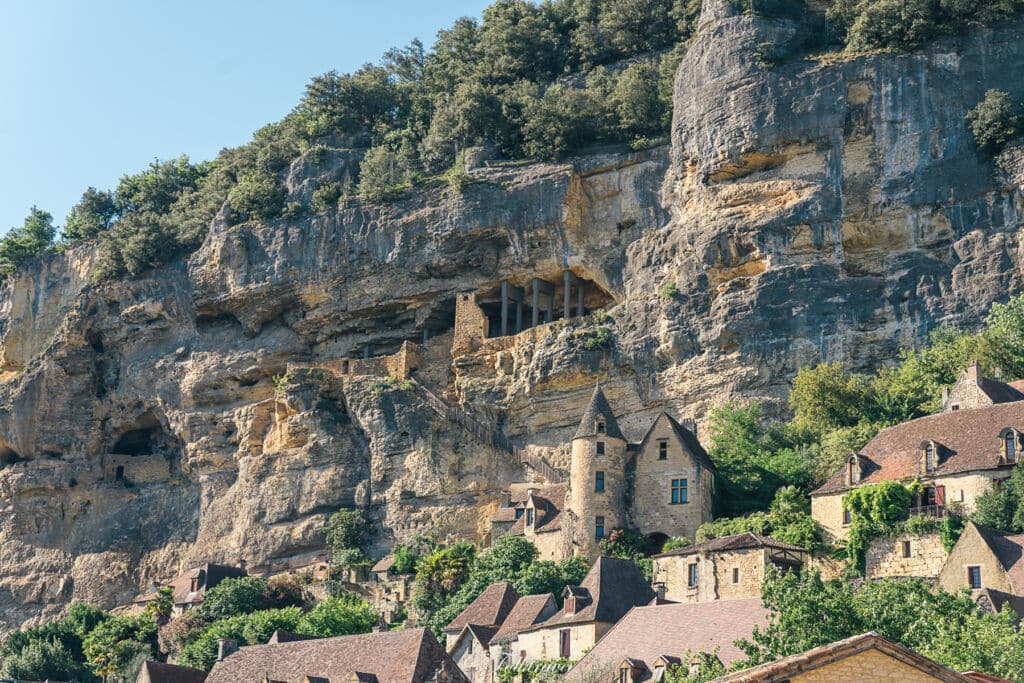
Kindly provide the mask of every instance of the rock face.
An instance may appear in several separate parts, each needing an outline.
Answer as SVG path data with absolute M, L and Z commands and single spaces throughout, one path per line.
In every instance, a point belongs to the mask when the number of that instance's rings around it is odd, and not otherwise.
M 706 0 L 699 31 L 677 75 L 672 147 L 592 155 L 559 165 L 474 167 L 466 190 L 433 189 L 383 206 L 352 204 L 299 220 L 231 226 L 216 220 L 203 247 L 188 260 L 131 280 L 89 285 L 90 247 L 46 258 L 11 279 L 0 298 L 0 630 L 57 613 L 73 598 L 113 607 L 157 579 L 201 562 L 245 562 L 251 568 L 323 548 L 323 522 L 339 507 L 364 507 L 377 525 L 376 551 L 421 532 L 479 539 L 502 486 L 526 476 L 518 462 L 437 415 L 417 388 L 380 377 L 337 373 L 330 361 L 394 353 L 403 342 L 432 337 L 417 374 L 437 392 L 564 468 L 567 442 L 598 376 L 628 438 L 637 438 L 662 405 L 682 417 L 702 417 L 711 406 L 739 396 L 784 399 L 791 376 L 805 363 L 836 359 L 862 370 L 893 358 L 899 346 L 919 343 L 938 324 L 977 325 L 990 302 L 1020 291 L 1024 164 L 1018 151 L 1004 155 L 1003 170 L 974 150 L 963 115 L 992 87 L 1024 100 L 1024 25 L 933 45 L 919 54 L 863 56 L 822 64 L 793 60 L 766 69 L 764 55 L 790 55 L 815 16 L 764 18 L 737 15 L 727 0 Z M 610 305 L 601 313 L 493 340 L 453 359 L 447 351 L 459 293 L 493 291 L 502 280 L 558 279 L 566 267 L 593 283 Z M 352 177 L 358 153 L 293 163 L 286 180 L 293 200 L 308 203 L 316 176 Z

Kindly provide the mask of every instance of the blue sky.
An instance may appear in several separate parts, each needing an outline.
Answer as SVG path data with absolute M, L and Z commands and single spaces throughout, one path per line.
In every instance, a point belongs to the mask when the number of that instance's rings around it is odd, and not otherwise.
M 82 0 L 78 1 L 8 0 L 0 8 L 0 232 L 21 224 L 32 204 L 51 212 L 58 226 L 86 187 L 114 188 L 120 176 L 140 170 L 154 158 L 169 158 L 186 152 L 193 159 L 211 159 L 221 148 L 243 144 L 262 125 L 282 118 L 298 101 L 309 77 L 333 69 L 349 72 L 363 63 L 377 60 L 385 50 L 419 37 L 429 48 L 437 31 L 461 16 L 478 16 L 489 0 L 381 0 L 377 2 L 294 0 L 290 2 L 194 0 Z

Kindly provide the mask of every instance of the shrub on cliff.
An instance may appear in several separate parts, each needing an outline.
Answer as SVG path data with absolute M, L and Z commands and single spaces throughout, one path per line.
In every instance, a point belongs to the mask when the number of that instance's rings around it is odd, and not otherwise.
M 987 91 L 984 99 L 968 112 L 967 120 L 976 144 L 979 149 L 989 153 L 998 153 L 1007 142 L 1021 132 L 1021 116 L 1019 110 L 1006 92 L 992 89 Z
M 0 279 L 5 278 L 14 272 L 21 265 L 51 250 L 56 231 L 51 214 L 33 206 L 21 227 L 13 229 L 0 240 Z
M 254 219 L 270 219 L 279 217 L 284 207 L 286 195 L 275 177 L 265 172 L 255 172 L 242 177 L 239 181 L 231 190 L 228 196 L 232 209 L 238 211 L 244 216 Z

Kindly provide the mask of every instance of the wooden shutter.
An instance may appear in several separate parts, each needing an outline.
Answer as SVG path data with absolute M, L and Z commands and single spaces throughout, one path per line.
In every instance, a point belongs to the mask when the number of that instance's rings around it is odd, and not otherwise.
M 945 486 L 935 486 L 935 506 L 945 506 Z

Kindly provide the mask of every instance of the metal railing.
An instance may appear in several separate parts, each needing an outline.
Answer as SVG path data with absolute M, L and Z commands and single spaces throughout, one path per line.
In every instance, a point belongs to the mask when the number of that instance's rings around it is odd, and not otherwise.
M 945 517 L 947 513 L 946 507 L 943 505 L 930 505 L 926 506 L 910 507 L 909 512 L 909 516 L 923 516 L 941 519 Z
M 478 419 L 462 408 L 451 405 L 414 379 L 412 378 L 418 392 L 428 406 L 436 413 L 450 422 L 459 426 L 482 442 L 511 455 L 519 462 L 528 466 L 540 474 L 551 483 L 560 483 L 565 480 L 565 475 L 539 456 L 528 453 L 511 442 L 502 432 Z

